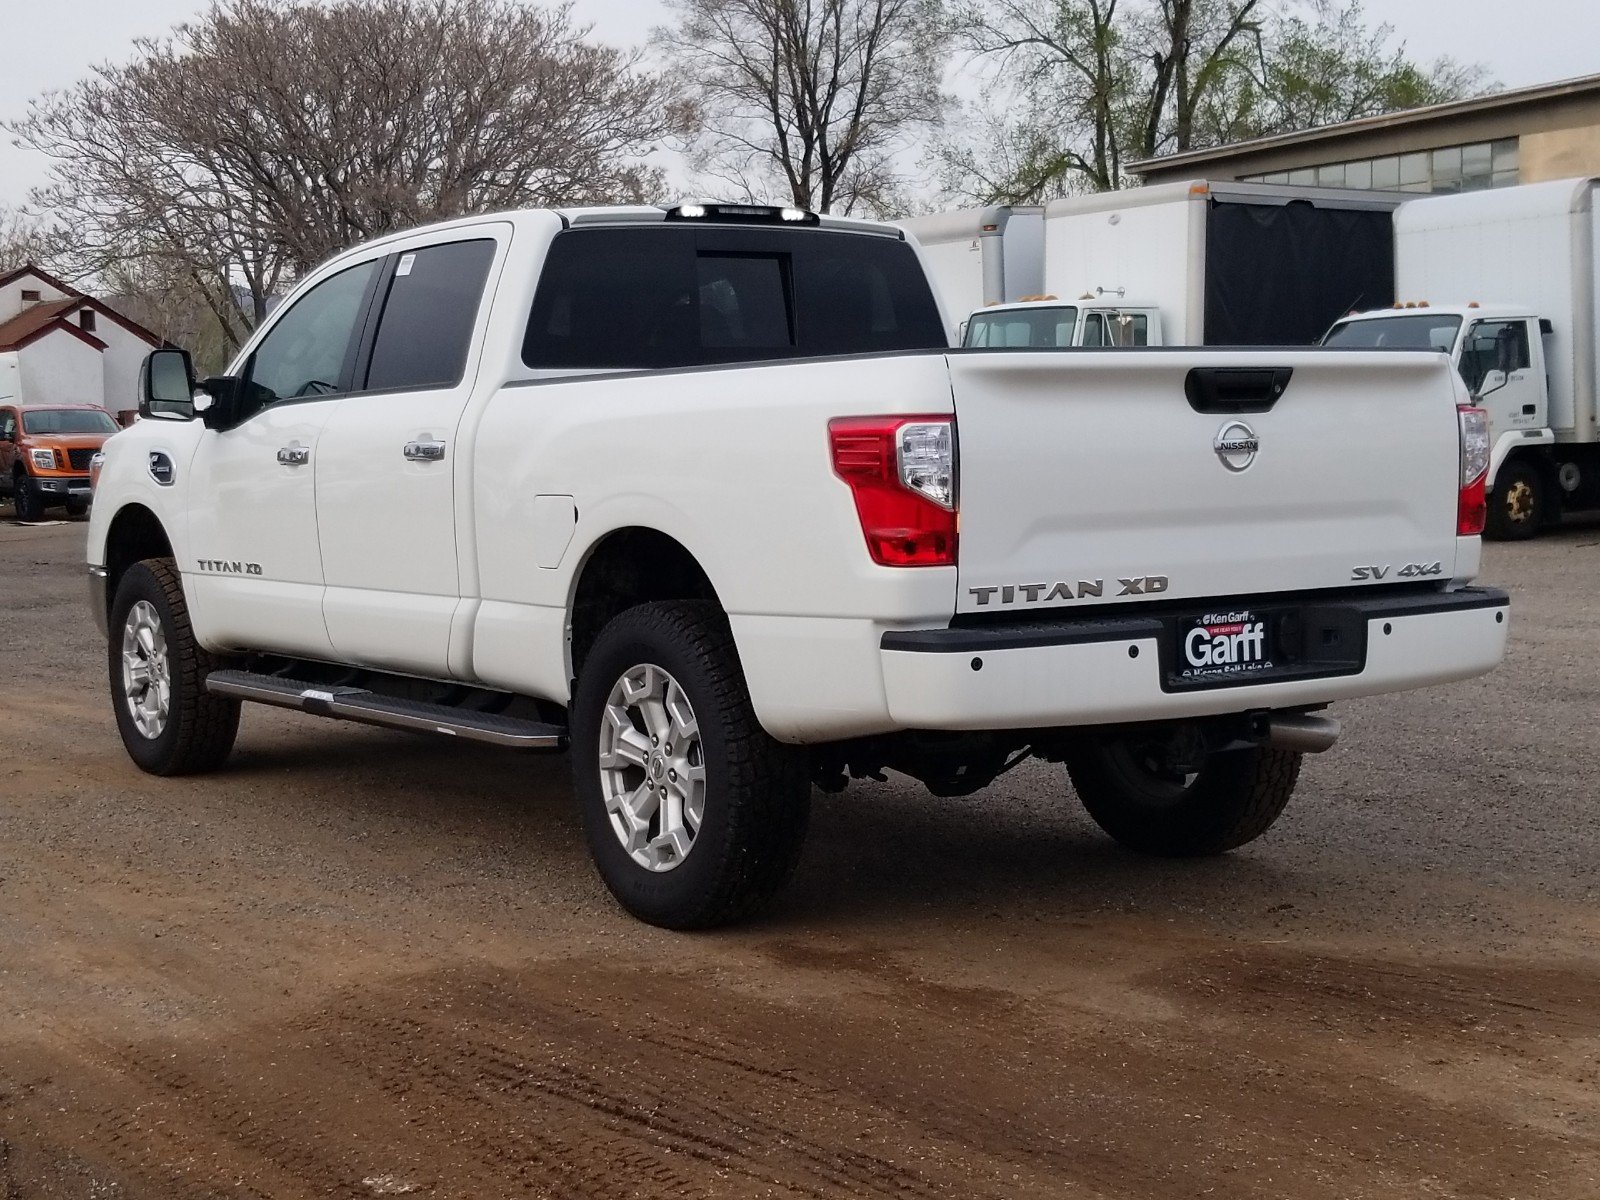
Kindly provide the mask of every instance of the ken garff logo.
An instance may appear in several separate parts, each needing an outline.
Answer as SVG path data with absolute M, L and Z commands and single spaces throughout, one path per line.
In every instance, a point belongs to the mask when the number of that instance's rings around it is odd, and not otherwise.
M 1244 422 L 1234 421 L 1223 426 L 1214 439 L 1213 448 L 1224 466 L 1230 471 L 1241 472 L 1248 468 L 1254 460 L 1260 448 L 1260 442 L 1254 430 Z

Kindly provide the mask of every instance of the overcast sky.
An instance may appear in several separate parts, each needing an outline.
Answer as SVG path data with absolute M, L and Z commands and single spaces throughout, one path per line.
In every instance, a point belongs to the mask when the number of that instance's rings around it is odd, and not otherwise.
M 1415 59 L 1430 60 L 1441 56 L 1486 63 L 1492 76 L 1509 88 L 1600 72 L 1600 4 L 1590 0 L 1410 0 L 1366 0 L 1368 20 L 1390 22 Z M 29 99 L 48 89 L 68 87 L 98 62 L 125 60 L 135 37 L 160 34 L 207 7 L 199 0 L 0 0 L 0 28 L 4 28 L 5 65 L 0 74 L 0 119 L 14 119 L 24 113 Z M 599 37 L 616 45 L 635 45 L 665 14 L 661 0 L 574 0 L 577 20 L 593 24 Z M 0 141 L 0 205 L 21 203 L 30 188 L 45 180 L 47 165 L 40 155 L 11 146 L 9 136 Z

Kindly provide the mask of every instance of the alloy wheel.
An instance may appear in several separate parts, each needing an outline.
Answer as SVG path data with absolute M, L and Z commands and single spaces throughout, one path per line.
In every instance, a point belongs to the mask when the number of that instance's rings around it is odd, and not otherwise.
M 138 730 L 144 737 L 153 740 L 161 736 L 167 725 L 171 702 L 170 663 L 165 635 L 159 615 L 151 602 L 140 600 L 130 608 L 124 623 L 121 653 L 122 679 L 125 703 Z
M 643 663 L 624 672 L 608 694 L 598 746 L 602 795 L 613 831 L 634 861 L 650 871 L 667 872 L 681 864 L 691 851 L 705 815 L 706 771 L 700 729 L 691 703 L 678 681 L 662 667 Z

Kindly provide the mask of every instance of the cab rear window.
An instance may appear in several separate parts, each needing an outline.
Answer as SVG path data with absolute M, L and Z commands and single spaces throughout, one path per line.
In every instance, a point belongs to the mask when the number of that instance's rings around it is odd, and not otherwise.
M 896 239 L 810 230 L 668 227 L 567 230 L 554 238 L 535 296 L 523 346 L 524 363 L 539 368 L 646 369 L 946 347 L 945 334 L 933 296 L 910 246 Z

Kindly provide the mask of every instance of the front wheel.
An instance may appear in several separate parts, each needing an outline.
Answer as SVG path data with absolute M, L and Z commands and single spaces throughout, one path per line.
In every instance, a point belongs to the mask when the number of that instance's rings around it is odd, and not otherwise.
M 13 489 L 13 497 L 15 516 L 19 522 L 30 523 L 44 520 L 45 508 L 42 497 L 31 477 L 19 470 L 14 478 Z
M 1065 756 L 1071 781 L 1090 816 L 1112 838 L 1133 851 L 1171 857 L 1216 855 L 1244 845 L 1267 831 L 1280 815 L 1295 789 L 1303 756 L 1299 753 L 1260 747 L 1174 756 L 1172 739 L 1136 734 L 1128 734 L 1078 747 Z
M 587 840 L 601 877 L 623 908 L 650 924 L 675 929 L 705 928 L 737 921 L 765 905 L 788 879 L 798 859 L 808 819 L 810 788 L 803 754 L 770 738 L 756 720 L 726 619 L 716 606 L 705 602 L 662 602 L 642 605 L 620 614 L 602 630 L 580 670 L 572 708 L 574 772 Z
M 231 751 L 239 724 L 240 704 L 205 692 L 204 678 L 221 663 L 197 644 L 192 633 L 178 571 L 170 559 L 149 559 L 129 567 L 118 582 L 111 610 L 108 652 L 109 681 L 118 728 L 128 754 L 143 771 L 165 776 L 203 772 L 219 767 Z
M 1486 536 L 1496 540 L 1523 540 L 1534 537 L 1546 521 L 1548 498 L 1544 477 L 1534 465 L 1525 460 L 1513 460 L 1503 465 L 1487 501 Z

